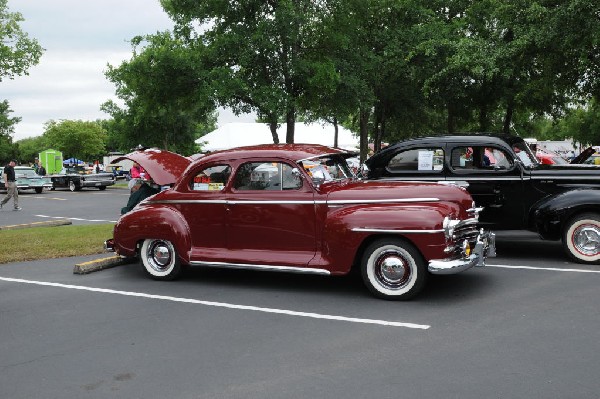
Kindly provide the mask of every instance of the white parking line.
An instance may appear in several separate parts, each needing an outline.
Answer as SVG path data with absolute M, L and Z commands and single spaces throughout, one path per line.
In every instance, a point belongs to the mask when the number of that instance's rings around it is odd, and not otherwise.
M 117 220 L 112 220 L 92 219 L 77 218 L 71 217 L 54 216 L 42 215 L 36 215 L 34 216 L 43 218 L 60 219 L 64 219 L 78 221 L 99 222 L 104 222 L 117 223 Z
M 573 269 L 561 268 L 555 268 L 535 267 L 529 266 L 507 265 L 497 265 L 489 264 L 485 266 L 488 267 L 496 268 L 519 269 L 539 270 L 552 271 L 565 272 L 588 273 L 600 273 L 600 270 Z
M 197 300 L 193 299 L 133 292 L 73 285 L 39 281 L 0 277 L 1 281 L 30 284 L 96 292 L 161 300 L 224 308 L 240 310 L 245 310 L 279 314 L 291 316 L 304 317 L 319 319 L 342 321 L 354 323 L 371 324 L 386 326 L 401 327 L 426 330 L 430 328 L 430 325 L 417 324 L 382 320 L 357 318 L 351 317 L 304 312 L 281 309 L 259 307 L 255 306 L 239 305 L 227 303 Z
M 63 198 L 54 197 L 40 196 L 29 196 L 27 197 L 23 197 L 26 198 L 45 199 L 51 200 L 55 200 L 64 201 L 68 199 Z

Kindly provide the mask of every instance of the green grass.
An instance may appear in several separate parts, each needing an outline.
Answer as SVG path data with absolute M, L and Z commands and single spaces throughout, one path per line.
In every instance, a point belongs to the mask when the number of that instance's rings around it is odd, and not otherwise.
M 103 244 L 106 239 L 112 238 L 114 224 L 95 224 L 93 225 L 75 225 L 52 227 L 41 227 L 16 230 L 0 230 L 0 240 L 2 247 L 0 254 L 0 264 L 13 262 L 97 254 L 104 252 Z

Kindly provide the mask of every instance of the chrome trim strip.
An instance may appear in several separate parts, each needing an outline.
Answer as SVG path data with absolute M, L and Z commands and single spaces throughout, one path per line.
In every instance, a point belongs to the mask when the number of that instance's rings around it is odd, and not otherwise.
M 262 271 L 287 272 L 307 274 L 330 275 L 330 271 L 324 269 L 320 269 L 300 267 L 281 266 L 273 265 L 240 264 L 238 263 L 213 262 L 195 261 L 191 261 L 190 265 L 224 268 L 242 269 Z
M 426 202 L 437 202 L 441 200 L 438 198 L 410 198 L 406 199 L 393 199 L 371 200 L 340 200 L 328 201 L 327 203 L 331 205 L 344 204 L 380 203 L 403 203 Z
M 389 229 L 366 228 L 353 228 L 352 231 L 359 232 L 371 232 L 384 233 L 407 234 L 432 234 L 443 233 L 444 231 L 443 229 L 433 230 L 407 230 L 397 229 L 399 230 L 394 229 L 388 230 Z
M 155 204 L 227 204 L 227 200 L 148 200 L 150 201 L 146 201 L 146 203 Z
M 410 198 L 408 199 L 393 199 L 371 200 L 336 200 L 332 201 L 318 200 L 314 201 L 306 200 L 153 200 L 147 201 L 147 203 L 154 204 L 216 204 L 233 205 L 240 204 L 244 205 L 263 204 L 300 204 L 331 205 L 364 204 L 406 203 L 425 202 L 437 202 L 441 200 L 438 198 Z

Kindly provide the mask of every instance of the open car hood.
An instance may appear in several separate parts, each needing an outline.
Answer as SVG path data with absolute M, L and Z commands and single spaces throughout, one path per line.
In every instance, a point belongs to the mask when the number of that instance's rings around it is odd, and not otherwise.
M 116 163 L 122 160 L 130 160 L 135 162 L 145 169 L 155 183 L 159 185 L 172 185 L 177 181 L 192 161 L 190 159 L 178 154 L 164 150 L 154 149 L 147 149 L 142 151 L 136 151 L 120 157 L 113 160 L 112 163 Z
M 571 164 L 581 164 L 585 162 L 588 159 L 595 153 L 595 149 L 592 147 L 588 147 L 587 149 L 583 151 L 577 156 L 570 161 Z

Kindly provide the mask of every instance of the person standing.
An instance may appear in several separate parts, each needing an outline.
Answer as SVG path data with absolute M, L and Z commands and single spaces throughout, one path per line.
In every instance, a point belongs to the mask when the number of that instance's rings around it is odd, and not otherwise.
M 3 177 L 7 191 L 7 194 L 0 203 L 0 209 L 9 201 L 12 196 L 14 205 L 14 211 L 20 211 L 22 208 L 18 206 L 18 191 L 14 167 L 16 164 L 16 160 L 11 160 L 7 166 L 5 166 L 3 173 Z
M 41 162 L 42 161 L 38 162 L 37 174 L 40 176 L 44 176 L 46 175 L 46 171 Z

